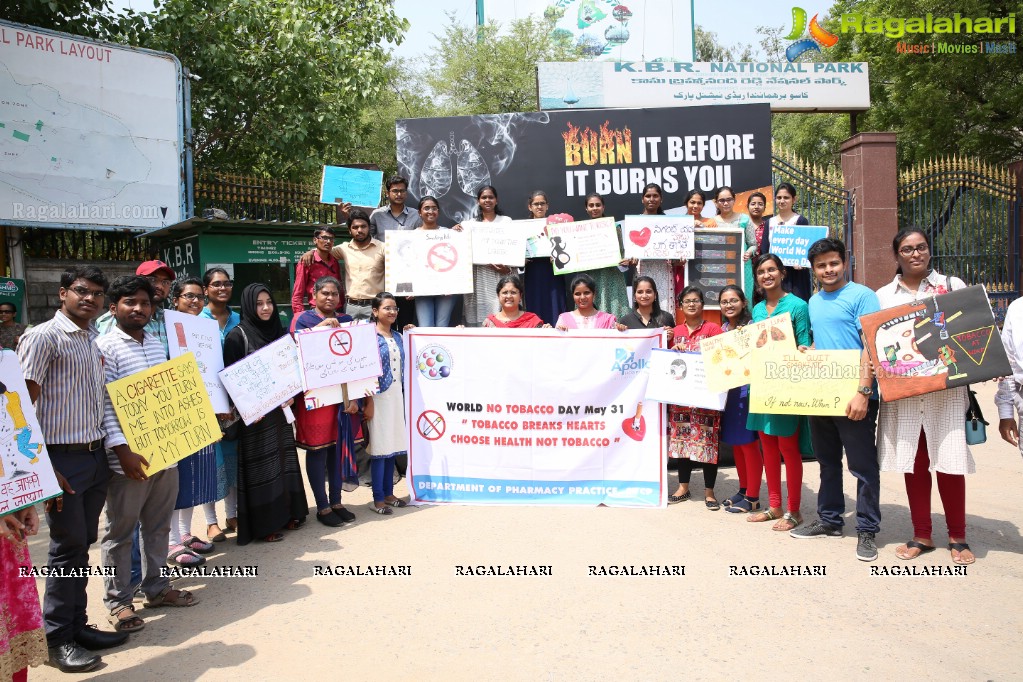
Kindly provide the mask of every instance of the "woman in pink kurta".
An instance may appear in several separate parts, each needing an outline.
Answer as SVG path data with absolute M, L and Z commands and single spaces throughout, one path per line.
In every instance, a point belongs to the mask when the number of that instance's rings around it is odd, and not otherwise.
M 571 329 L 616 329 L 616 319 L 613 314 L 597 310 L 593 304 L 596 292 L 596 284 L 591 276 L 584 274 L 578 274 L 571 280 L 570 289 L 576 307 L 573 311 L 562 313 L 557 320 L 556 328 L 565 331 Z
M 48 655 L 42 615 L 35 579 L 30 576 L 19 577 L 19 568 L 31 568 L 31 559 L 26 537 L 38 533 L 39 521 L 37 512 L 34 506 L 0 517 L 0 680 L 12 680 L 19 682 L 27 681 L 27 668 L 47 661 Z

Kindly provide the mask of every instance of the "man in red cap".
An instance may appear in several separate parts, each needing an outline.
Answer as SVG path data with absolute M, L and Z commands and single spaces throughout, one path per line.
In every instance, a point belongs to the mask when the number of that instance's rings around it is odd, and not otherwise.
M 168 340 L 165 328 L 164 315 L 164 307 L 172 285 L 176 277 L 173 269 L 164 262 L 159 260 L 152 260 L 141 263 L 136 270 L 136 275 L 146 277 L 154 287 L 154 295 L 152 300 L 153 312 L 150 322 L 145 326 L 145 330 L 160 340 L 166 356 L 168 352 Z M 101 335 L 108 333 L 117 323 L 110 312 L 106 312 L 96 319 L 95 326 Z

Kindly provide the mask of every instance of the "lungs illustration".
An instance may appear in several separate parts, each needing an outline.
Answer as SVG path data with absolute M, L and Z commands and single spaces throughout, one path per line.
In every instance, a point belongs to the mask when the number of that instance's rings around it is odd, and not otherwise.
M 475 146 L 466 139 L 461 139 L 457 153 L 457 169 L 459 185 L 466 195 L 474 196 L 479 187 L 491 184 L 491 178 L 488 166 Z
M 455 136 L 452 131 L 447 142 L 442 140 L 437 142 L 427 156 L 420 174 L 420 190 L 422 196 L 431 195 L 439 198 L 448 193 L 451 188 L 454 173 L 457 173 L 458 185 L 466 195 L 473 196 L 479 187 L 491 184 L 491 177 L 489 169 L 481 153 L 471 142 L 463 138 L 456 147 Z
M 426 158 L 420 176 L 420 188 L 422 196 L 442 197 L 449 191 L 452 180 L 452 171 L 448 145 L 444 140 L 439 140 Z M 453 133 L 452 135 L 452 151 L 453 149 Z

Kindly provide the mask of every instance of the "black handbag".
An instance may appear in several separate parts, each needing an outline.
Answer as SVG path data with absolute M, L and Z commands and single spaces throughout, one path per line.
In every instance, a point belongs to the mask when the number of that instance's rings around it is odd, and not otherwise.
M 986 442 L 986 426 L 989 424 L 984 419 L 980 406 L 977 400 L 976 392 L 967 387 L 968 395 L 968 405 L 965 416 L 966 440 L 969 445 L 976 445 Z

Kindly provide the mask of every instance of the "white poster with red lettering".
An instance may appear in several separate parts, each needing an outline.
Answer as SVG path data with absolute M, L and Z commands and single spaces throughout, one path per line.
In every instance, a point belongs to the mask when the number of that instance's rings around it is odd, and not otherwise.
M 416 501 L 455 503 L 659 507 L 666 505 L 666 422 L 661 404 L 643 401 L 651 351 L 664 345 L 661 331 L 585 331 L 474 329 L 412 330 L 406 333 L 406 410 L 409 438 L 409 484 Z
M 55 475 L 23 376 L 17 354 L 12 350 L 0 350 L 0 516 L 61 494 L 61 490 Z

